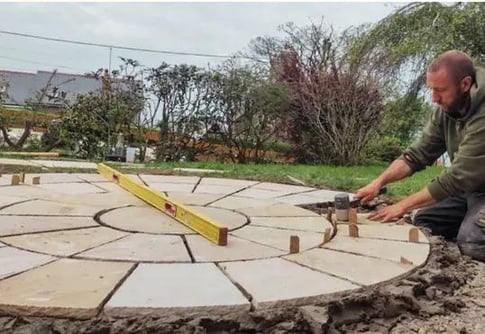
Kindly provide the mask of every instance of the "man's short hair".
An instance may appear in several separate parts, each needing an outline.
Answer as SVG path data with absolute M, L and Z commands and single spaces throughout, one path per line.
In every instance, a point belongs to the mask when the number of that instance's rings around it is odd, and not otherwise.
M 469 56 L 465 53 L 461 51 L 457 50 L 451 50 L 442 54 L 435 59 L 428 67 L 428 72 L 435 72 L 443 68 L 445 68 L 452 79 L 457 83 L 468 75 L 472 78 L 472 84 L 476 83 L 476 71 L 473 62 Z

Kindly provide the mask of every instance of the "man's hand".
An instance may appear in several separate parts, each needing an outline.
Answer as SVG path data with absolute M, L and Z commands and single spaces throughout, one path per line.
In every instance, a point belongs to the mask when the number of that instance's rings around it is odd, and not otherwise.
M 354 196 L 355 199 L 360 199 L 360 200 L 362 204 L 366 204 L 369 202 L 377 196 L 378 196 L 382 185 L 377 182 L 372 182 L 366 186 L 362 188 L 358 189 Z
M 368 216 L 368 219 L 376 221 L 380 221 L 384 223 L 387 222 L 395 221 L 402 217 L 406 212 L 406 208 L 400 203 L 402 202 L 399 202 L 395 204 L 390 206 L 385 207 L 373 213 Z

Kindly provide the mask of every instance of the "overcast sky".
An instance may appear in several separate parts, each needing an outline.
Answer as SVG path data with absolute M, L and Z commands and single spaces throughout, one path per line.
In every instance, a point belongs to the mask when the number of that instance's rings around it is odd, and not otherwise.
M 224 3 L 220 2 L 198 3 L 0 3 L 0 30 L 64 39 L 95 43 L 161 50 L 227 55 L 244 50 L 252 39 L 259 36 L 278 36 L 277 26 L 290 21 L 300 26 L 319 21 L 323 15 L 326 22 L 338 30 L 364 23 L 375 23 L 403 4 L 377 3 L 314 3 Z M 9 35 L 0 33 L 0 69 L 29 71 L 57 69 L 61 72 L 74 73 L 86 73 L 109 65 L 109 49 L 68 44 Z M 140 52 L 122 51 L 114 49 L 112 55 L 112 68 L 118 65 L 117 56 L 132 57 L 147 66 L 156 66 L 164 61 L 171 64 L 187 63 L 202 66 L 219 64 L 220 59 L 188 56 L 157 55 Z

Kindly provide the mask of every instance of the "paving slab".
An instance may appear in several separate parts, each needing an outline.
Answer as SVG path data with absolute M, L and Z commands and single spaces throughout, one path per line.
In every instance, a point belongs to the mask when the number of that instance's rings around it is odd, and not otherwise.
M 256 199 L 234 196 L 229 196 L 224 198 L 223 198 L 212 203 L 208 206 L 215 207 L 224 208 L 228 209 L 237 210 L 241 208 L 255 207 L 272 205 L 279 203 L 276 201 L 268 199 L 264 200 L 260 199 Z
M 239 228 L 248 223 L 248 218 L 240 213 L 236 212 L 226 209 L 210 207 L 197 206 L 189 205 L 188 207 L 194 210 L 195 212 L 208 218 L 215 223 L 222 227 L 226 227 L 230 230 L 233 230 Z
M 64 173 L 37 173 L 31 174 L 27 173 L 25 176 L 25 183 L 32 184 L 32 178 L 39 176 L 41 185 L 46 184 L 54 184 L 75 183 L 81 183 L 85 182 L 76 175 L 78 174 Z
M 409 224 L 400 225 L 393 223 L 385 223 L 383 224 L 360 224 L 358 225 L 360 237 L 392 240 L 409 241 L 409 230 L 417 227 Z M 429 241 L 423 233 L 420 230 L 418 234 L 419 237 L 418 241 L 422 243 L 429 243 Z M 339 225 L 338 229 L 345 233 L 344 225 Z
M 46 196 L 49 200 L 49 201 L 58 202 L 65 204 L 89 206 L 94 208 L 95 207 L 100 208 L 97 210 L 104 210 L 122 207 L 124 206 L 135 205 L 141 207 L 146 207 L 150 206 L 130 193 L 102 193 L 80 194 L 75 195 L 73 194 L 62 194 L 52 193 Z
M 123 263 L 62 259 L 43 266 L 0 281 L 0 312 L 13 315 L 65 317 L 77 319 L 85 319 L 93 317 L 99 312 L 103 302 L 115 288 L 122 278 L 127 275 L 133 264 Z
M 236 179 L 223 178 L 219 178 L 203 177 L 200 181 L 199 185 L 216 185 L 232 187 L 241 188 L 245 188 L 260 183 L 259 181 L 242 180 Z
M 20 159 L 0 158 L 0 166 L 3 165 L 10 165 L 29 166 L 39 167 L 42 165 L 35 162 L 29 160 L 21 159 Z
M 232 280 L 236 282 L 253 297 L 252 303 L 256 309 L 274 306 L 282 307 L 307 304 L 323 300 L 327 294 L 332 294 L 354 289 L 359 288 L 359 286 L 338 278 L 306 268 L 297 264 L 278 258 L 246 261 L 228 262 L 220 264 L 221 268 L 227 273 Z
M 299 194 L 284 196 L 279 199 L 287 202 L 294 202 L 291 204 L 305 204 L 310 203 L 331 202 L 335 202 L 335 195 L 342 193 L 347 193 L 352 200 L 353 194 L 341 191 L 337 191 L 327 190 L 321 189 L 323 190 L 317 190 L 306 192 Z M 315 198 L 313 202 L 303 202 L 311 199 L 311 198 Z M 301 203 L 297 203 L 300 199 Z
M 73 161 L 51 160 L 40 160 L 35 159 L 37 160 L 30 160 L 30 162 L 40 165 L 51 168 L 74 168 L 93 169 L 97 169 L 97 165 L 96 163 L 81 161 Z
M 214 194 L 195 194 L 191 193 L 173 192 L 168 192 L 167 194 L 169 198 L 173 199 L 181 203 L 188 205 L 195 205 L 204 206 L 208 204 L 216 201 L 224 195 Z
M 238 237 L 244 239 L 279 249 L 283 251 L 289 252 L 290 237 L 294 235 L 298 236 L 299 238 L 300 251 L 311 248 L 318 247 L 323 241 L 323 233 L 290 230 L 266 227 L 254 226 L 250 225 L 242 229 L 231 232 L 230 234 Z
M 187 243 L 193 255 L 196 262 L 212 262 L 243 260 L 265 258 L 278 256 L 286 254 L 287 252 L 275 248 L 262 245 L 230 235 L 226 246 L 219 246 L 214 244 L 203 237 L 198 235 L 187 235 L 186 237 Z
M 314 217 L 251 217 L 251 226 L 261 226 L 294 230 L 307 231 L 319 232 L 323 233 L 326 229 L 330 228 L 333 232 L 333 227 L 331 223 L 323 216 L 318 216 Z
M 99 174 L 95 173 L 89 174 L 91 173 L 76 173 L 73 175 L 75 175 L 81 180 L 92 183 L 106 182 L 110 182 L 107 178 Z
M 88 183 L 69 183 L 65 183 L 59 184 L 50 183 L 52 184 L 41 184 L 36 187 L 46 190 L 50 192 L 56 192 L 56 193 L 73 195 L 78 194 L 87 194 L 100 193 L 105 192 L 104 190 Z
M 402 264 L 398 262 L 347 253 L 339 252 L 327 249 L 318 248 L 296 254 L 292 254 L 284 257 L 285 259 L 302 264 L 306 266 L 328 274 L 352 281 L 357 284 L 364 285 L 371 285 L 391 279 L 404 274 L 413 268 L 413 265 Z M 379 268 L 375 270 L 370 270 L 370 268 Z
M 45 215 L 68 216 L 94 216 L 99 210 L 99 208 L 85 205 L 66 204 L 57 202 L 38 200 L 31 200 L 33 201 L 24 202 L 10 206 L 1 210 L 0 211 L 0 215 L 4 214 L 15 215 Z
M 6 196 L 0 195 L 0 208 L 5 206 L 20 202 L 27 200 L 25 198 L 10 196 Z M 0 188 L 0 193 L 2 190 L 2 188 Z
M 311 191 L 315 190 L 315 188 L 304 186 L 300 186 L 284 184 L 278 183 L 262 182 L 260 183 L 255 185 L 250 188 L 257 189 L 259 189 L 275 191 L 287 193 L 287 194 L 294 193 L 298 193 Z
M 18 185 L 14 186 L 0 186 L 0 193 L 2 197 L 18 197 L 26 199 L 44 198 L 49 195 L 49 192 L 45 190 L 35 186 L 29 185 Z
M 170 216 L 152 207 L 140 207 L 125 207 L 106 212 L 99 217 L 102 223 L 111 227 L 125 231 L 158 234 L 186 234 L 195 233 L 195 232 Z
M 2 174 L 0 177 L 0 186 L 7 186 L 11 185 L 12 174 Z M 1 170 L 0 168 L 0 172 L 1 174 Z
M 264 206 L 252 207 L 240 208 L 239 207 L 237 211 L 247 215 L 251 217 L 289 217 L 293 216 L 304 217 L 319 216 L 318 214 L 312 211 L 297 207 L 292 205 L 284 204 L 274 204 L 276 205 Z
M 235 193 L 245 188 L 244 186 L 221 185 L 219 185 L 203 184 L 200 184 L 195 188 L 194 193 L 220 194 L 227 195 Z
M 339 232 L 330 242 L 322 246 L 323 247 L 329 249 L 338 250 L 344 252 L 369 256 L 400 262 L 401 256 L 412 262 L 414 266 L 419 266 L 425 263 L 429 254 L 430 248 L 429 244 L 421 243 L 414 243 L 389 240 L 380 240 L 377 243 L 375 239 L 363 238 L 357 238 L 342 236 L 341 237 Z
M 276 200 L 281 203 L 284 203 L 293 205 L 297 205 L 312 204 L 322 202 L 329 202 L 327 201 L 322 201 L 321 198 L 316 197 L 312 196 L 307 196 L 303 194 L 299 194 L 297 195 L 293 195 L 278 197 L 274 200 Z
M 137 315 L 169 316 L 174 315 L 192 316 L 206 314 L 227 314 L 239 311 L 249 311 L 250 303 L 223 273 L 213 264 L 140 264 L 109 300 L 104 309 L 107 316 L 122 317 Z
M 7 245 L 37 252 L 59 256 L 69 256 L 90 249 L 126 236 L 126 233 L 103 227 L 95 227 L 76 230 L 49 232 L 7 237 L 2 237 L 0 240 Z
M 250 188 L 246 189 L 245 189 L 237 193 L 238 196 L 243 197 L 258 199 L 266 199 L 278 197 L 288 194 L 288 192 L 284 191 L 273 190 L 261 189 L 257 189 L 253 187 Z
M 10 247 L 0 247 L 0 279 L 34 268 L 52 261 L 56 260 L 56 258 L 51 256 L 34 253 Z
M 7 215 L 5 216 L 0 216 L 0 236 L 4 236 L 19 235 L 40 232 L 54 231 L 59 230 L 76 229 L 86 227 L 91 227 L 98 226 L 98 223 L 91 217 L 67 217 L 45 216 L 11 216 Z
M 77 257 L 107 260 L 116 260 L 140 262 L 191 262 L 190 256 L 184 244 L 183 239 L 179 236 L 157 235 L 150 235 L 137 233 L 94 248 L 85 252 L 80 253 Z
M 195 176 L 186 176 L 164 175 L 158 175 L 138 174 L 139 178 L 143 180 L 144 182 L 149 183 L 174 183 L 178 184 L 182 183 L 195 185 L 199 182 L 200 178 L 201 177 Z
M 195 184 L 181 183 L 155 183 L 151 182 L 147 184 L 150 188 L 160 192 L 173 192 L 171 191 L 178 192 L 191 193 L 195 186 Z

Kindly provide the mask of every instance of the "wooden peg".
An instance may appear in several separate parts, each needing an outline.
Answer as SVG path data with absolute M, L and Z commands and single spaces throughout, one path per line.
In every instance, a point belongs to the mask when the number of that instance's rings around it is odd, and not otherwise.
M 327 213 L 326 218 L 329 222 L 332 222 L 332 210 L 329 206 L 327 209 Z
M 297 236 L 290 236 L 290 254 L 300 253 L 299 252 L 299 237 Z
M 40 183 L 40 176 L 35 176 L 37 177 L 33 177 L 32 180 L 32 184 L 35 185 L 39 185 Z
M 324 233 L 323 244 L 328 243 L 330 241 L 331 235 L 331 230 L 330 228 L 326 228 Z
M 351 237 L 355 237 L 355 238 L 359 237 L 359 232 L 357 224 L 349 224 L 349 236 Z
M 20 176 L 16 174 L 14 174 L 13 176 L 12 174 L 11 185 L 19 185 L 20 183 Z
M 26 173 L 22 172 L 20 174 L 19 172 L 20 181 L 21 183 L 25 183 L 25 174 Z
M 401 255 L 400 260 L 401 264 L 412 265 L 413 265 L 413 262 L 402 256 Z
M 357 224 L 357 210 L 354 208 L 350 208 L 349 211 L 349 224 Z
M 409 230 L 409 242 L 418 243 L 419 241 L 419 229 L 415 227 L 414 227 Z

